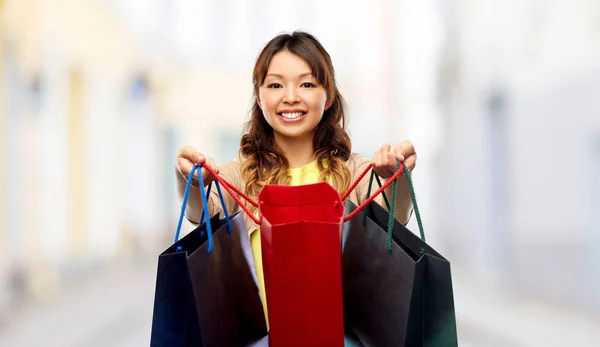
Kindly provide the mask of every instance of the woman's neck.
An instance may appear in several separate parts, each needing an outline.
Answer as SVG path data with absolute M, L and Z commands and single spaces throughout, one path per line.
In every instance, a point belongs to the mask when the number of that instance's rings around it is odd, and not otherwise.
M 313 143 L 313 136 L 307 136 L 299 138 L 293 138 L 285 137 L 274 133 L 274 140 L 276 148 L 281 151 L 288 161 L 290 168 L 299 168 L 309 163 L 315 159 Z

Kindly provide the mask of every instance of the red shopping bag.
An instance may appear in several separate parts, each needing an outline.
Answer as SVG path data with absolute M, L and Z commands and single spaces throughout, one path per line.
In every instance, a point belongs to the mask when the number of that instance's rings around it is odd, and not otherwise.
M 299 186 L 265 185 L 261 191 L 256 202 L 221 177 L 209 166 L 202 165 L 210 171 L 241 207 L 260 227 L 263 269 L 269 321 L 269 347 L 292 346 L 315 346 L 344 347 L 344 323 L 342 279 L 342 239 L 343 223 L 354 217 L 403 172 L 399 169 L 388 181 L 351 213 L 344 217 L 344 207 L 342 202 L 372 168 L 370 164 L 342 197 L 326 182 Z M 260 218 L 256 218 L 240 198 L 259 208 Z
M 342 289 L 342 256 L 341 242 L 344 208 L 340 196 L 332 186 L 326 183 L 320 183 L 301 186 L 288 186 L 266 185 L 258 196 L 261 219 L 260 229 L 262 253 L 269 321 L 269 346 L 325 346 L 332 347 L 344 345 L 344 323 Z

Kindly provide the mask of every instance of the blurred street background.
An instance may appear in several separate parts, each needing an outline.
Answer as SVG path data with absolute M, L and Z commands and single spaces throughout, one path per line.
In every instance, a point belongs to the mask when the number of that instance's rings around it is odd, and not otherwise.
M 597 346 L 600 339 L 600 0 L 295 0 L 0 0 L 0 346 L 5 347 L 128 347 L 149 345 L 157 256 L 172 243 L 180 208 L 175 192 L 175 154 L 182 145 L 191 145 L 222 163 L 236 157 L 242 126 L 249 113 L 253 63 L 264 44 L 278 33 L 302 29 L 317 36 L 332 56 L 340 89 L 348 104 L 353 150 L 369 157 L 381 144 L 412 140 L 420 157 L 413 176 L 428 243 L 451 261 L 460 344 L 467 347 Z M 414 217 L 408 228 L 418 231 Z

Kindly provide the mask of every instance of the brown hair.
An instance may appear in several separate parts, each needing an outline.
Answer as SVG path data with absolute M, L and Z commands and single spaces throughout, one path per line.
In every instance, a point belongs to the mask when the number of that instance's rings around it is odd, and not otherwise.
M 351 152 L 351 142 L 345 127 L 345 102 L 336 85 L 334 70 L 330 56 L 317 39 L 308 33 L 295 31 L 291 34 L 281 34 L 269 41 L 258 56 L 253 73 L 254 94 L 250 120 L 246 124 L 240 144 L 241 174 L 245 182 L 245 193 L 255 199 L 265 184 L 289 184 L 288 170 L 289 166 L 288 160 L 274 147 L 274 137 L 272 128 L 265 119 L 258 103 L 259 87 L 263 84 L 271 61 L 275 54 L 286 50 L 305 60 L 310 67 L 314 76 L 327 92 L 327 105 L 332 105 L 325 110 L 314 137 L 314 145 L 321 181 L 331 177 L 334 188 L 341 194 L 350 186 L 351 174 L 345 162 L 349 159 Z

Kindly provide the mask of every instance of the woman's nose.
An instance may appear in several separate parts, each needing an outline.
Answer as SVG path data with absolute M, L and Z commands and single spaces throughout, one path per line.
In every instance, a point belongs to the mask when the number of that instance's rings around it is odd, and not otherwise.
M 292 104 L 299 102 L 299 99 L 295 88 L 287 88 L 284 94 L 284 98 L 283 102 L 285 103 Z

